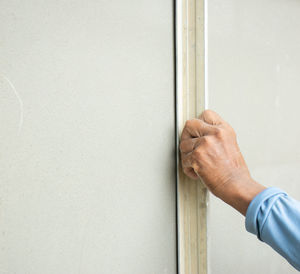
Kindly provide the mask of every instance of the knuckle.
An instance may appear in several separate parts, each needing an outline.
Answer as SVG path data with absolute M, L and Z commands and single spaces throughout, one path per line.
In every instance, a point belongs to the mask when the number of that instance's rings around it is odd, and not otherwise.
M 181 163 L 183 167 L 187 167 L 189 164 L 189 159 L 186 157 L 184 157 L 186 156 L 181 154 Z
M 236 137 L 236 133 L 232 127 L 228 124 L 227 124 L 225 128 L 226 131 L 228 135 L 235 137 Z
M 212 144 L 212 140 L 213 141 L 211 136 L 203 136 L 201 142 L 201 144 L 203 147 L 208 146 Z
M 211 115 L 213 112 L 209 109 L 206 110 L 205 111 L 204 109 L 203 114 L 207 115 Z
M 226 131 L 222 128 L 219 127 L 215 129 L 215 134 L 217 138 L 222 139 L 225 137 L 226 133 Z
M 233 138 L 237 138 L 236 132 L 232 129 L 231 129 L 230 133 Z
M 185 142 L 183 141 L 181 141 L 179 147 L 180 151 L 183 151 L 185 148 Z
M 185 128 L 189 128 L 192 127 L 192 120 L 187 120 L 185 123 Z
M 202 145 L 202 146 L 207 144 L 208 142 L 208 136 L 204 136 L 201 138 L 201 142 L 200 145 Z
M 206 123 L 202 120 L 197 120 L 197 122 L 200 128 L 204 128 L 206 125 Z
M 212 110 L 206 109 L 208 110 L 203 111 L 203 116 L 209 118 L 209 117 L 213 117 L 214 116 L 214 112 Z
M 202 158 L 203 154 L 203 149 L 199 147 L 198 148 L 194 150 L 193 154 L 193 158 L 196 159 Z
M 234 129 L 230 126 L 229 125 L 229 130 L 231 134 L 235 137 L 236 137 L 236 133 Z

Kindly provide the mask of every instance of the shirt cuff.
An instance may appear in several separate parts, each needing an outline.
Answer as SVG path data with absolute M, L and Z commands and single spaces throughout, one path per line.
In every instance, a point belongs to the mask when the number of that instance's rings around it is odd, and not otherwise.
M 246 214 L 245 225 L 247 231 L 256 235 L 260 238 L 260 232 L 258 228 L 258 222 L 257 217 L 260 209 L 263 203 L 271 197 L 272 197 L 279 194 L 285 194 L 286 196 L 286 193 L 280 189 L 275 187 L 269 187 L 261 192 L 257 195 L 253 199 L 248 207 Z

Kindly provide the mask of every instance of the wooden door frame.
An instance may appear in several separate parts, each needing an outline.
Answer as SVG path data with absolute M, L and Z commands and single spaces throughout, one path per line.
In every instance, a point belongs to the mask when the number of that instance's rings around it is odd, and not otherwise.
M 179 141 L 179 137 L 186 120 L 198 117 L 207 106 L 206 55 L 206 32 L 206 0 L 176 0 L 176 84 L 177 146 Z M 178 230 L 178 272 L 181 274 L 207 274 L 207 199 L 208 195 L 207 190 L 200 180 L 195 181 L 190 179 L 183 174 L 180 164 L 179 152 L 177 148 L 177 208 Z

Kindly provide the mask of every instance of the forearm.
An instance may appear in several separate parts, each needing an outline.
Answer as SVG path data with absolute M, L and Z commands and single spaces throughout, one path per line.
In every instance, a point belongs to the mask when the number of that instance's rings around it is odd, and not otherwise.
M 237 210 L 245 216 L 248 207 L 251 202 L 254 198 L 256 196 L 266 188 L 262 185 L 254 181 L 255 180 L 245 178 L 245 179 L 238 182 L 231 181 L 220 186 L 213 191 L 214 195 L 215 195 L 222 200 Z

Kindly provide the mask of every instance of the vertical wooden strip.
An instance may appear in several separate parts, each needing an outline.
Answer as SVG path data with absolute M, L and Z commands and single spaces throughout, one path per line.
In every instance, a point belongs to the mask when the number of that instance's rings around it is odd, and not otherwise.
M 198 117 L 200 113 L 204 110 L 205 102 L 205 74 L 204 21 L 204 0 L 178 0 L 177 3 L 177 61 L 177 77 L 180 81 L 177 82 L 177 109 L 178 133 L 180 134 L 186 120 Z M 179 274 L 207 274 L 207 217 L 206 213 L 207 201 L 207 193 L 206 189 L 200 180 L 196 181 L 190 179 L 184 175 L 179 164 L 178 169 L 178 223 L 179 227 L 178 231 L 179 243 Z

